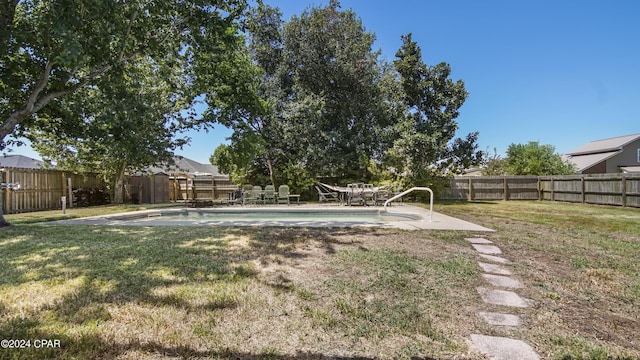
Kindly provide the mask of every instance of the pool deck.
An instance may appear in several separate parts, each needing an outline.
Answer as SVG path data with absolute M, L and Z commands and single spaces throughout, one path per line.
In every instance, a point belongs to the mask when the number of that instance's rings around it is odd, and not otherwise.
M 278 226 L 311 227 L 354 227 L 377 228 L 396 228 L 408 230 L 454 230 L 492 232 L 494 230 L 433 211 L 432 221 L 431 222 L 428 209 L 410 205 L 401 204 L 386 208 L 389 214 L 397 213 L 417 215 L 424 220 L 408 221 L 390 221 L 366 223 L 324 220 L 320 221 L 313 221 L 303 220 L 299 221 L 291 220 L 282 221 L 278 220 L 260 221 L 242 220 L 244 221 L 224 220 L 217 221 L 210 219 L 203 221 L 186 220 L 182 221 L 174 221 L 162 220 L 160 216 L 153 216 L 164 211 L 211 211 L 229 213 L 241 211 L 273 212 L 284 211 L 329 211 L 333 210 L 358 212 L 367 211 L 385 211 L 380 207 L 347 207 L 343 206 L 318 204 L 303 204 L 299 205 L 276 205 L 235 207 L 191 208 L 179 207 L 147 210 L 123 213 L 82 218 L 53 221 L 45 224 L 109 225 L 114 226 L 228 226 Z M 132 217 L 148 217 L 149 221 L 133 222 L 129 221 Z

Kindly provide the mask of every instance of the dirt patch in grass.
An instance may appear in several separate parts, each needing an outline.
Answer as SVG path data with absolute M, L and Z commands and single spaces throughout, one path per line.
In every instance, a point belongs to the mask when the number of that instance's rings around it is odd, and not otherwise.
M 257 347 L 249 351 L 260 351 L 259 347 L 268 344 L 278 353 L 291 354 L 301 350 L 308 354 L 322 354 L 330 356 L 399 357 L 423 356 L 427 357 L 474 356 L 468 353 L 465 337 L 472 332 L 473 322 L 468 322 L 478 298 L 473 289 L 477 271 L 472 260 L 475 255 L 471 250 L 458 244 L 436 243 L 424 233 L 381 230 L 368 231 L 339 229 L 323 230 L 269 230 L 269 236 L 254 244 L 257 249 L 272 249 L 253 260 L 258 281 L 271 290 L 262 292 L 263 305 L 253 314 L 244 314 L 251 318 L 252 328 L 270 329 L 266 332 L 250 330 L 251 336 Z M 274 326 L 272 318 L 278 318 L 278 326 Z M 269 309 L 269 316 L 264 316 L 264 309 Z

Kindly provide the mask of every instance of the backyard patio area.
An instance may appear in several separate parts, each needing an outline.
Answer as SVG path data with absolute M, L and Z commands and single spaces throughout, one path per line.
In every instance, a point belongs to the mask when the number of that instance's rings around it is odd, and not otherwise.
M 368 228 L 242 227 L 165 227 L 85 225 L 39 225 L 32 222 L 61 219 L 57 213 L 7 215 L 14 226 L 0 232 L 0 339 L 38 339 L 59 340 L 60 347 L 0 349 L 0 357 L 27 359 L 53 358 L 122 359 L 199 358 L 282 359 L 333 358 L 364 359 L 383 358 L 484 359 L 469 343 L 470 334 L 514 337 L 529 343 L 543 359 L 632 359 L 640 357 L 640 343 L 637 336 L 640 320 L 640 211 L 636 209 L 542 202 L 436 203 L 436 212 L 495 230 L 491 232 Z M 487 308 L 476 288 L 485 283 L 478 265 L 479 256 L 464 238 L 480 235 L 495 243 L 512 262 L 509 268 L 524 285 L 519 294 L 531 301 L 532 307 L 509 311 L 521 317 L 521 327 L 497 327 L 486 324 L 477 314 Z M 135 209 L 129 207 L 106 207 L 87 210 L 93 216 Z M 83 210 L 73 209 L 70 216 L 78 216 Z

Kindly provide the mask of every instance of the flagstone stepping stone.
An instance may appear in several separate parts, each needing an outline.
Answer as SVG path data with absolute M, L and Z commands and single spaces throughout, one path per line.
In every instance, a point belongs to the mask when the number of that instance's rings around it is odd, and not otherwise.
M 464 239 L 473 244 L 492 244 L 492 242 L 484 238 L 466 238 Z
M 522 308 L 525 308 L 529 306 L 528 302 L 513 291 L 499 290 L 483 288 L 479 287 L 477 290 L 484 302 L 489 304 L 506 306 Z
M 500 257 L 491 255 L 483 254 L 478 254 L 482 257 L 487 260 L 498 263 L 506 263 L 510 262 L 510 260 Z
M 512 288 L 522 288 L 523 286 L 519 280 L 511 278 L 507 276 L 496 275 L 490 274 L 481 274 L 490 284 L 497 287 Z
M 471 340 L 474 346 L 481 352 L 496 360 L 512 360 L 516 359 L 521 360 L 540 360 L 539 356 L 532 347 L 523 341 L 509 338 L 482 335 L 478 334 L 470 334 Z
M 501 275 L 512 275 L 511 271 L 499 265 L 480 262 L 478 262 L 478 264 L 485 272 L 490 273 Z
M 484 319 L 489 325 L 504 326 L 518 327 L 522 324 L 519 316 L 515 315 L 501 313 L 489 312 L 479 312 L 478 315 Z
M 472 244 L 476 251 L 480 252 L 479 253 L 491 255 L 502 254 L 501 250 L 497 247 L 493 245 L 476 244 Z

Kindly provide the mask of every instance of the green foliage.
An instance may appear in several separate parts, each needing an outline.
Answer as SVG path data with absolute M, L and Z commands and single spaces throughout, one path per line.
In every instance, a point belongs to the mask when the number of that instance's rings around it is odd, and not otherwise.
M 555 148 L 551 145 L 541 145 L 537 142 L 532 141 L 527 144 L 511 144 L 507 150 L 507 156 L 505 160 L 505 166 L 507 173 L 514 175 L 564 175 L 576 173 L 574 165 L 567 161 L 563 161 L 560 155 L 555 153 Z
M 0 48 L 0 104 L 0 142 L 3 146 L 6 135 L 29 137 L 42 155 L 56 162 L 58 166 L 76 171 L 97 170 L 116 180 L 115 190 L 120 189 L 124 174 L 170 159 L 173 151 L 189 140 L 180 136 L 180 131 L 191 128 L 205 128 L 220 117 L 229 117 L 231 113 L 255 112 L 266 105 L 256 95 L 251 80 L 256 75 L 238 25 L 248 4 L 243 0 L 207 0 L 198 3 L 169 0 L 160 2 L 83 1 L 64 0 L 49 2 L 27 0 L 4 5 L 0 21 L 11 25 L 2 29 Z M 194 105 L 202 99 L 211 107 L 202 118 L 197 118 Z
M 398 54 L 398 60 L 390 65 L 379 58 L 380 52 L 372 50 L 375 34 L 366 31 L 360 19 L 351 10 L 342 10 L 338 1 L 330 1 L 326 7 L 312 7 L 284 23 L 278 10 L 261 4 L 251 11 L 247 24 L 250 48 L 254 63 L 259 67 L 257 81 L 251 83 L 262 98 L 262 106 L 244 107 L 252 110 L 243 113 L 235 112 L 217 118 L 225 125 L 235 130 L 229 146 L 213 158 L 249 182 L 259 182 L 263 179 L 299 186 L 310 184 L 319 177 L 339 183 L 401 180 L 407 185 L 434 185 L 442 174 L 456 172 L 477 164 L 484 154 L 477 150 L 477 132 L 454 140 L 458 126 L 455 120 L 467 95 L 463 82 L 450 80 L 451 69 L 447 63 L 427 67 L 422 61 L 420 49 L 409 35 L 403 38 L 404 43 Z M 260 147 L 247 146 L 247 142 L 258 142 Z
M 262 5 L 255 9 L 247 23 L 250 34 L 250 46 L 255 62 L 263 69 L 258 91 L 270 106 L 268 113 L 257 112 L 228 119 L 225 123 L 236 131 L 230 147 L 236 152 L 249 149 L 240 145 L 245 137 L 258 136 L 265 147 L 251 154 L 257 161 L 244 163 L 245 156 L 240 156 L 236 164 L 238 168 L 259 166 L 266 171 L 265 175 L 291 185 L 311 184 L 316 176 L 330 176 L 341 180 L 362 181 L 371 178 L 367 171 L 369 160 L 383 153 L 384 131 L 394 119 L 389 115 L 386 89 L 382 80 L 391 69 L 380 64 L 378 53 L 371 50 L 375 35 L 365 31 L 360 20 L 350 11 L 341 11 L 337 2 L 333 1 L 325 8 L 312 8 L 284 23 L 278 10 Z
M 501 176 L 506 174 L 505 163 L 505 159 L 502 159 L 500 155 L 498 155 L 496 150 L 494 147 L 494 155 L 485 159 L 482 170 L 482 175 L 487 176 Z
M 423 61 L 420 48 L 416 42 L 412 40 L 412 35 L 402 36 L 403 44 L 396 54 L 397 60 L 393 62 L 400 76 L 400 81 L 403 92 L 403 101 L 407 110 L 402 121 L 397 124 L 394 129 L 396 135 L 391 148 L 387 154 L 388 160 L 402 177 L 406 185 L 431 185 L 438 181 L 437 178 L 448 172 L 457 173 L 463 169 L 477 164 L 482 160 L 483 152 L 477 150 L 477 132 L 468 134 L 464 139 L 454 138 L 458 125 L 455 120 L 467 96 L 467 92 L 461 80 L 456 81 L 450 80 L 451 70 L 449 64 L 443 63 L 428 67 Z
M 227 1 L 211 0 L 196 3 L 177 1 L 148 2 L 97 1 L 89 0 L 77 1 L 63 0 L 47 2 L 35 0 L 4 2 L 0 22 L 5 23 L 0 38 L 0 101 L 3 105 L 0 109 L 0 143 L 10 134 L 19 135 L 35 122 L 44 120 L 33 116 L 54 102 L 87 87 L 94 86 L 102 76 L 132 64 L 143 58 L 156 63 L 173 62 L 187 73 L 202 62 L 202 58 L 214 54 L 228 54 L 228 45 L 238 41 L 236 21 L 247 6 L 244 0 Z M 193 85 L 203 85 L 199 73 L 191 72 Z M 214 63 L 211 67 L 220 73 L 220 69 Z M 206 69 L 205 75 L 210 73 L 211 69 Z
M 176 95 L 172 87 L 181 82 L 175 78 L 180 69 L 157 69 L 159 65 L 139 58 L 135 66 L 127 66 L 106 74 L 97 81 L 95 86 L 77 92 L 57 101 L 49 109 L 38 114 L 37 119 L 26 134 L 31 140 L 35 149 L 48 161 L 56 162 L 57 168 L 80 172 L 98 172 L 114 185 L 116 202 L 122 203 L 122 187 L 126 173 L 138 171 L 149 166 L 171 161 L 173 150 L 185 144 L 187 139 L 174 137 L 189 117 L 181 115 L 186 101 Z

